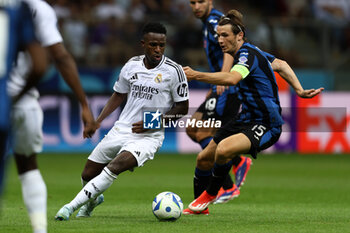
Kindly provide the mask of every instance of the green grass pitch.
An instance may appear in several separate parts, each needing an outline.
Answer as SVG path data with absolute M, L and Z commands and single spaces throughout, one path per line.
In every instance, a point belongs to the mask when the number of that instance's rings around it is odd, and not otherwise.
M 241 195 L 227 204 L 210 205 L 210 216 L 182 216 L 177 222 L 160 222 L 152 215 L 151 206 L 153 198 L 162 191 L 172 191 L 176 193 L 182 198 L 185 208 L 192 200 L 192 181 L 195 162 L 195 155 L 157 154 L 155 160 L 147 162 L 144 167 L 136 169 L 133 173 L 129 172 L 120 175 L 114 183 L 105 193 L 105 202 L 95 210 L 92 217 L 81 219 L 74 218 L 76 211 L 69 221 L 63 222 L 55 222 L 54 216 L 58 209 L 73 198 L 81 188 L 80 175 L 86 160 L 86 155 L 72 154 L 55 155 L 51 154 L 43 154 L 38 157 L 40 168 L 48 188 L 48 229 L 50 233 L 73 232 L 71 233 L 145 232 L 155 233 L 174 232 L 185 233 L 189 232 L 212 233 L 220 232 L 295 233 L 299 232 L 310 233 L 350 232 L 350 155 L 304 155 L 290 154 L 260 155 L 251 168 L 245 184 L 241 189 Z M 12 161 L 9 167 L 7 178 L 6 191 L 2 199 L 0 223 L 0 233 L 6 233 L 16 232 L 21 233 L 31 232 L 29 220 L 22 200 L 19 181 Z

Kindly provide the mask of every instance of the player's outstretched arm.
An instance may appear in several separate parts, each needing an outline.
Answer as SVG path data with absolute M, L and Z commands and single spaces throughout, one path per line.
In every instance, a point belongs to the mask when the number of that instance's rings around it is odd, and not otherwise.
M 57 43 L 47 47 L 48 50 L 54 62 L 56 67 L 59 71 L 65 81 L 69 86 L 75 94 L 82 107 L 82 120 L 84 124 L 84 132 L 83 134 L 84 138 L 92 136 L 96 129 L 96 125 L 95 121 L 88 104 L 85 93 L 81 85 L 77 68 L 76 64 L 71 54 L 67 51 L 62 43 Z
M 230 54 L 226 53 L 224 53 L 223 58 L 223 63 L 221 71 L 224 72 L 230 72 L 231 69 L 233 65 L 234 59 Z M 229 88 L 228 86 L 218 85 L 216 88 L 217 94 L 220 95 L 227 89 Z
M 183 68 L 183 69 L 186 75 L 188 81 L 196 80 L 199 81 L 212 84 L 230 86 L 235 85 L 240 81 L 242 80 L 242 76 L 239 72 L 235 71 L 229 72 L 213 72 L 215 73 L 202 72 L 196 71 L 191 68 L 187 66 Z
M 163 117 L 165 121 L 175 121 L 181 118 L 187 114 L 188 112 L 189 105 L 189 101 L 187 99 L 186 101 L 178 102 L 176 102 L 170 110 L 166 113 L 165 113 Z
M 279 59 L 276 58 L 272 63 L 271 65 L 274 71 L 278 72 L 282 78 L 286 80 L 290 86 L 294 89 L 298 96 L 304 98 L 311 98 L 317 95 L 323 91 L 324 89 L 323 87 L 316 89 L 312 89 L 304 90 L 298 79 L 296 75 L 292 69 L 286 61 Z

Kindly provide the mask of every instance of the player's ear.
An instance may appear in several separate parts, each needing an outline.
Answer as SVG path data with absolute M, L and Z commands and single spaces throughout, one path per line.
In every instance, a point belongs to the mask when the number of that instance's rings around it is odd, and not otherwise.
M 244 36 L 244 34 L 241 30 L 237 35 L 239 40 L 243 40 Z
M 145 42 L 142 38 L 141 43 L 141 45 L 144 49 L 145 45 Z

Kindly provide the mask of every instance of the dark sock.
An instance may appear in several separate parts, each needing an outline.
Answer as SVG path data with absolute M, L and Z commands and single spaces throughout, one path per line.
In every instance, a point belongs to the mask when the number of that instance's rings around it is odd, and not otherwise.
M 240 163 L 242 159 L 241 160 L 241 156 L 235 156 L 232 160 L 232 162 L 234 166 L 238 166 Z
M 230 174 L 227 174 L 227 175 L 222 186 L 224 190 L 227 190 L 233 187 L 233 183 L 234 184 Z
M 200 145 L 203 150 L 209 143 L 212 139 L 214 137 L 208 137 L 206 138 L 205 138 L 199 142 Z
M 208 194 L 213 195 L 217 195 L 217 194 L 219 190 L 222 186 L 232 166 L 232 161 L 229 162 L 221 165 L 216 163 L 214 165 L 213 174 L 207 189 Z
M 194 193 L 194 197 L 195 199 L 201 195 L 204 190 L 206 190 L 207 187 L 211 178 L 212 173 L 211 170 L 201 170 L 197 168 L 195 170 L 195 175 L 193 181 Z

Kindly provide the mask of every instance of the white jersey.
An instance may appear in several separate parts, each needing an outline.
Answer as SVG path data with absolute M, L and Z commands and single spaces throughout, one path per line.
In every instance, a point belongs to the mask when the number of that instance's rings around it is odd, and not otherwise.
M 57 27 L 57 18 L 55 13 L 53 9 L 49 4 L 44 1 L 40 0 L 22 0 L 27 3 L 32 13 L 36 36 L 41 45 L 44 47 L 50 46 L 63 41 L 60 33 Z M 16 96 L 23 88 L 26 83 L 26 79 L 32 65 L 30 59 L 30 55 L 21 52 L 18 57 L 15 68 L 13 69 L 8 82 L 8 91 L 11 96 Z M 31 107 L 30 101 L 35 101 L 39 96 L 38 92 L 34 87 L 31 90 L 27 92 L 25 96 L 15 105 L 23 107 Z
M 188 83 L 182 67 L 170 59 L 164 56 L 158 66 L 152 69 L 147 69 L 144 64 L 144 55 L 131 58 L 124 66 L 121 71 L 119 78 L 114 85 L 114 91 L 120 93 L 127 93 L 127 101 L 118 121 L 114 124 L 117 129 L 122 131 L 131 132 L 132 124 L 143 120 L 143 112 L 147 110 L 155 111 L 159 110 L 163 114 L 170 110 L 174 103 L 188 100 Z M 163 134 L 163 131 L 158 131 L 154 132 Z

